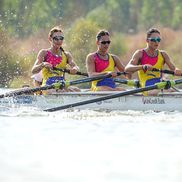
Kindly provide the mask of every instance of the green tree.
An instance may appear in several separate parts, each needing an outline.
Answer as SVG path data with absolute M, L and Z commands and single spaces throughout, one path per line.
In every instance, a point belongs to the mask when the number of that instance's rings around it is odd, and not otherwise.
M 182 25 L 182 12 L 181 14 L 182 10 L 182 2 L 179 2 L 178 5 L 174 4 L 174 9 L 172 19 L 172 27 L 175 29 L 180 29 L 182 27 L 181 23 Z
M 110 21 L 110 29 L 113 29 L 114 31 L 121 32 L 128 32 L 129 28 L 130 12 L 129 14 L 130 8 L 130 2 L 127 0 L 117 1 L 119 0 L 107 0 L 106 7 L 108 8 L 106 8 L 109 13 Z
M 23 70 L 22 66 L 19 64 L 20 58 L 19 56 L 14 53 L 13 52 L 9 47 L 9 41 L 6 34 L 1 29 L 0 32 L 0 38 L 1 36 L 0 43 L 0 78 L 0 87 L 8 87 L 13 79 L 18 76 L 22 74 Z
M 128 21 L 129 23 L 129 28 L 128 33 L 134 33 L 138 32 L 138 28 L 139 20 L 140 15 L 143 4 L 143 0 L 130 0 L 130 13 L 129 11 L 130 17 L 130 21 Z
M 99 29 L 99 27 L 95 22 L 89 21 L 83 20 L 85 19 L 81 19 L 77 21 L 76 21 L 68 33 L 66 33 L 66 39 L 67 47 L 71 52 L 75 60 L 82 69 L 82 71 L 85 71 L 85 62 L 87 54 L 94 51 L 95 50 L 96 42 L 95 44 L 96 39 L 96 35 Z
M 115 32 L 112 34 L 111 35 L 111 39 L 112 43 L 111 44 L 110 52 L 119 56 L 120 57 L 121 57 L 126 54 L 126 53 L 128 49 L 126 45 L 127 45 L 124 37 L 124 34 Z
M 104 29 L 110 29 L 111 18 L 108 10 L 106 6 L 105 5 L 105 4 L 102 5 L 94 9 L 87 14 L 86 19 L 89 21 L 95 22 L 98 26 L 103 28 Z

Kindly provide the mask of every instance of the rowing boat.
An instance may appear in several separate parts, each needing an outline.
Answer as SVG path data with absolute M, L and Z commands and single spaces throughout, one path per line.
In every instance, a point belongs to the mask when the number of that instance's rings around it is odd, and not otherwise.
M 182 92 L 173 92 L 169 93 L 163 93 L 158 96 L 144 96 L 141 94 L 137 94 L 114 98 L 97 102 L 76 107 L 77 108 L 82 109 L 105 110 L 124 110 L 122 111 L 131 110 L 144 111 L 148 110 L 161 111 L 182 111 Z M 47 109 L 61 106 L 66 105 L 71 103 L 75 103 L 100 97 L 113 94 L 113 92 L 92 92 L 89 91 L 85 92 L 71 92 L 57 93 L 50 95 L 19 95 L 19 96 L 0 98 L 0 107 L 3 108 L 5 107 L 10 108 L 28 107 L 34 107 L 43 110 Z M 115 95 L 118 92 L 114 92 Z

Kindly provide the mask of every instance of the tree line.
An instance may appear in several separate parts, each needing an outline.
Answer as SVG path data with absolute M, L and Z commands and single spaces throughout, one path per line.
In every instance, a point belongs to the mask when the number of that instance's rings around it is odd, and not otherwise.
M 102 27 L 106 27 L 109 29 L 114 29 L 115 31 L 127 33 L 135 33 L 143 29 L 147 29 L 153 25 L 159 24 L 166 27 L 170 27 L 176 30 L 181 28 L 182 22 L 182 1 L 180 0 L 134 0 L 68 0 L 70 1 L 62 0 L 13 0 L 0 0 L 0 8 L 1 26 L 5 29 L 12 34 L 15 34 L 20 37 L 28 36 L 36 32 L 40 29 L 48 28 L 53 25 L 61 23 L 68 27 L 74 24 L 74 22 L 80 18 L 83 18 L 87 20 L 92 20 Z
M 26 61 L 11 49 L 9 48 L 9 44 L 11 44 L 11 37 L 15 38 L 18 40 L 24 40 L 28 37 L 33 36 L 43 31 L 47 35 L 48 30 L 54 26 L 60 24 L 64 26 L 66 48 L 71 51 L 75 59 L 83 69 L 85 66 L 85 58 L 88 53 L 95 50 L 95 36 L 99 29 L 105 28 L 112 33 L 112 42 L 111 51 L 120 56 L 123 56 L 127 51 L 126 35 L 132 35 L 145 30 L 153 26 L 159 26 L 168 27 L 174 30 L 180 30 L 182 23 L 182 4 L 181 0 L 119 0 L 68 0 L 13 0 L 0 0 L 0 31 L 1 37 L 0 54 L 1 54 L 0 61 L 0 69 L 1 79 L 0 86 L 9 86 L 14 78 L 20 75 L 29 76 L 31 66 L 35 60 L 36 55 L 30 55 L 30 61 Z

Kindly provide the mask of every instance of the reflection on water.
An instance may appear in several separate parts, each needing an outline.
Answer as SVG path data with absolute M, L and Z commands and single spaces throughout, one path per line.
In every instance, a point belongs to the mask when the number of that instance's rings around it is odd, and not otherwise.
M 0 113 L 0 181 L 5 182 L 48 182 L 52 181 L 56 182 L 60 181 L 67 182 L 119 182 L 123 181 L 130 182 L 181 182 L 182 178 L 182 117 L 180 112 L 173 112 L 169 113 L 165 112 L 156 113 L 151 111 L 146 112 L 128 111 L 122 112 L 114 111 L 110 112 L 82 111 L 77 110 L 48 113 L 33 109 L 22 108 L 15 110 L 2 110 Z

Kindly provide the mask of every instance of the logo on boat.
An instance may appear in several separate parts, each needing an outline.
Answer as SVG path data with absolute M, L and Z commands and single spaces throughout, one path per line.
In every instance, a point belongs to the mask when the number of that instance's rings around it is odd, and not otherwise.
M 143 97 L 142 100 L 143 104 L 165 104 L 165 100 L 162 98 L 150 98 L 146 97 L 148 98 Z
M 34 99 L 30 96 L 18 96 L 14 98 L 13 101 L 14 103 L 21 104 L 31 104 L 33 100 Z
M 107 104 L 105 103 L 109 103 L 109 104 L 113 102 L 110 100 L 103 100 L 105 101 L 101 101 L 95 102 L 99 105 L 100 105 L 104 103 Z
M 4 98 L 0 100 L 0 103 L 3 104 L 32 104 L 33 100 L 33 97 L 31 96 L 15 96 L 17 97 L 9 98 Z

